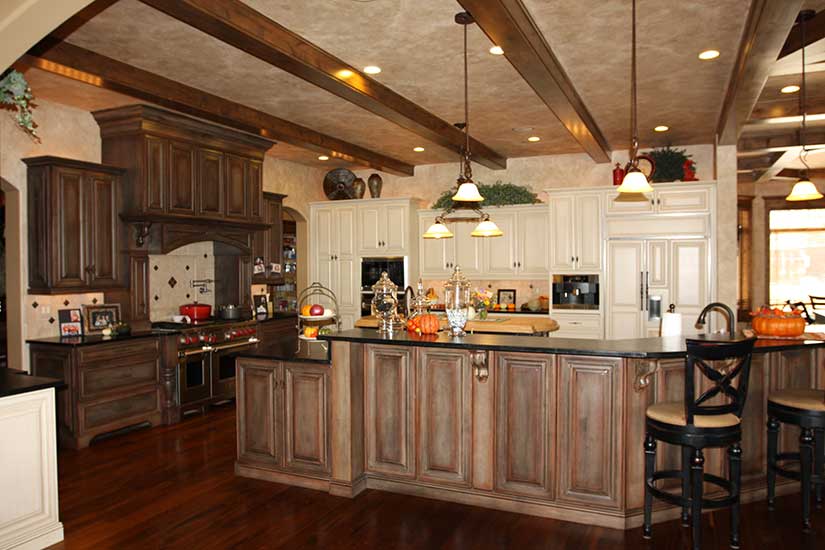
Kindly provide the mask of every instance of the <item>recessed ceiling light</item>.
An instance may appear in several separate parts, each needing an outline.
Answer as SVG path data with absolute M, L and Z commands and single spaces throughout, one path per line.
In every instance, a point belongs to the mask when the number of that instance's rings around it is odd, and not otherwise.
M 381 68 L 377 66 L 369 65 L 371 66 L 366 66 L 363 68 L 363 72 L 369 74 L 377 74 L 381 72 Z
M 698 54 L 699 59 L 704 60 L 710 60 L 718 58 L 720 56 L 720 52 L 716 50 L 705 50 Z
M 354 75 L 353 71 L 352 71 L 348 69 L 342 69 L 338 71 L 337 70 L 336 74 L 338 77 L 344 79 L 352 77 Z
M 489 50 L 490 53 L 494 55 L 503 55 L 504 53 L 503 49 L 499 46 L 497 45 L 493 45 Z
M 420 146 L 417 146 L 413 148 L 413 151 L 418 152 L 422 152 L 426 149 L 425 148 Z
M 527 138 L 527 141 L 532 142 L 538 142 L 542 139 L 538 136 L 531 136 Z
M 659 125 L 655 127 L 654 126 L 654 131 L 659 132 L 665 132 L 669 130 L 669 126 L 665 125 Z
M 319 157 L 318 155 L 318 160 L 325 161 L 329 160 L 329 157 L 326 155 L 320 155 Z
M 781 93 L 788 94 L 794 93 L 799 91 L 800 87 L 797 85 L 789 85 L 781 88 Z

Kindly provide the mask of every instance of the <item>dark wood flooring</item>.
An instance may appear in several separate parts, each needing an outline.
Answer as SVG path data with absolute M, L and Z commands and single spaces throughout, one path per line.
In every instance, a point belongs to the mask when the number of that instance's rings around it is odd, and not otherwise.
M 370 490 L 353 500 L 331 496 L 326 493 L 235 477 L 232 469 L 235 455 L 235 416 L 233 407 L 223 407 L 175 426 L 139 431 L 103 441 L 81 451 L 59 452 L 60 508 L 66 540 L 53 549 L 179 549 L 190 550 L 217 549 L 491 549 L 689 549 L 689 531 L 672 522 L 654 526 L 654 541 L 643 541 L 640 529 L 624 532 Z M 778 499 L 778 511 L 769 513 L 763 503 L 743 506 L 742 540 L 744 549 L 825 549 L 825 510 L 814 511 L 814 532 L 805 536 L 799 531 L 799 499 L 791 496 Z M 704 549 L 728 549 L 728 513 L 720 511 L 704 516 Z

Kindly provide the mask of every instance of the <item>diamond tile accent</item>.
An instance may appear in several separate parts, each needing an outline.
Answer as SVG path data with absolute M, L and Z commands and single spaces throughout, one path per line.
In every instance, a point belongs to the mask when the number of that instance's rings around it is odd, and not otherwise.
M 187 293 L 186 296 L 187 300 L 188 299 L 190 298 L 190 294 Z
M 39 306 L 38 302 L 34 301 L 32 304 L 32 307 L 35 309 L 37 309 Z
M 159 296 L 155 295 L 154 298 L 155 301 L 158 301 L 159 300 Z
M 168 281 L 169 286 L 172 288 L 174 288 L 177 284 L 177 282 L 175 278 L 174 277 L 170 277 L 170 278 Z
M 154 271 L 158 271 L 159 269 L 158 265 L 156 265 L 153 267 Z
M 185 268 L 187 271 L 190 270 L 190 266 L 188 265 L 186 265 Z
M 48 320 L 49 323 L 52 324 L 56 321 L 55 320 L 53 317 L 50 317 Z
M 92 304 L 97 304 L 98 302 L 97 298 L 93 298 L 92 300 Z
M 70 304 L 69 300 L 64 300 L 63 304 L 64 306 L 68 306 Z

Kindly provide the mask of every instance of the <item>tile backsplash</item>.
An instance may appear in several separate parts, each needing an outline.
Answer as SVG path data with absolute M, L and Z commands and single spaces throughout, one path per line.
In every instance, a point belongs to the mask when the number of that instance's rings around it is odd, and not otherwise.
M 215 286 L 213 282 L 206 286 L 207 292 L 201 294 L 201 289 L 191 285 L 194 280 L 215 279 L 214 242 L 198 242 L 181 247 L 165 255 L 149 255 L 150 320 L 154 322 L 171 320 L 172 316 L 179 314 L 179 306 L 196 301 L 200 303 L 215 306 Z
M 58 311 L 62 309 L 77 309 L 84 305 L 103 304 L 104 300 L 103 293 L 87 293 L 85 294 L 50 295 L 28 295 L 24 302 L 24 313 L 27 330 L 25 338 L 42 338 L 59 336 L 59 330 Z
M 499 289 L 514 289 L 516 292 L 516 305 L 519 307 L 526 302 L 535 294 L 540 295 L 549 296 L 549 292 L 550 284 L 548 280 L 481 280 L 471 279 L 471 290 L 482 288 L 492 290 L 494 298 L 496 296 Z M 444 286 L 445 280 L 423 280 L 424 288 L 433 288 L 438 297 L 439 302 L 443 301 L 444 295 Z

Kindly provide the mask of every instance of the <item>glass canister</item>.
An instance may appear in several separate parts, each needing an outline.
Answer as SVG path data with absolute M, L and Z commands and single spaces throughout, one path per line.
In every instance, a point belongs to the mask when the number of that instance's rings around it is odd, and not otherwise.
M 461 271 L 460 267 L 456 266 L 451 277 L 445 284 L 445 308 L 452 337 L 453 336 L 465 336 L 466 332 L 464 330 L 468 317 L 470 302 L 470 282 Z
M 377 282 L 372 286 L 373 296 L 371 307 L 372 313 L 378 320 L 378 333 L 387 334 L 391 333 L 402 324 L 397 312 L 398 302 L 397 294 L 398 294 L 397 286 L 390 279 L 387 272 L 384 271 Z

